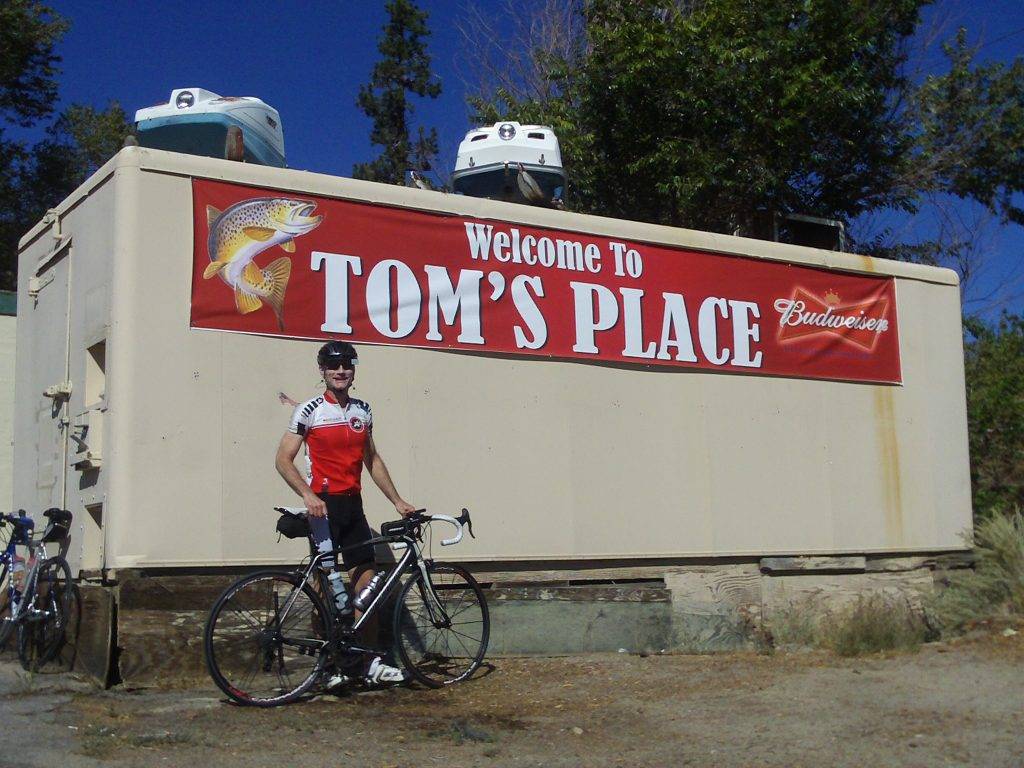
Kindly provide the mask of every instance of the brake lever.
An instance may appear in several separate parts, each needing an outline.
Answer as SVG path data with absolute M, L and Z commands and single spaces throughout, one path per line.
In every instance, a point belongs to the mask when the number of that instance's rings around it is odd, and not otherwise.
M 472 524 L 469 512 L 467 508 L 462 508 L 462 515 L 458 518 L 459 522 L 467 528 L 469 533 L 472 538 L 475 538 L 472 527 Z

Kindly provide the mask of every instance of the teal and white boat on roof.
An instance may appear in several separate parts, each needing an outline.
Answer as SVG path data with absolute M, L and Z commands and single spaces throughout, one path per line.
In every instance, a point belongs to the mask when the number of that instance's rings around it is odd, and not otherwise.
M 203 156 L 223 158 L 232 154 L 229 148 L 232 127 L 240 130 L 244 149 L 243 161 L 269 166 L 286 167 L 284 141 L 280 117 L 277 110 L 255 97 L 224 97 L 205 89 L 194 87 L 173 90 L 167 103 L 138 110 L 135 115 L 136 135 L 140 146 Z
M 526 124 L 510 121 L 471 129 L 460 144 L 452 177 L 453 190 L 456 194 L 536 205 L 558 207 L 564 196 L 567 178 L 562 162 L 558 138 L 550 126 Z

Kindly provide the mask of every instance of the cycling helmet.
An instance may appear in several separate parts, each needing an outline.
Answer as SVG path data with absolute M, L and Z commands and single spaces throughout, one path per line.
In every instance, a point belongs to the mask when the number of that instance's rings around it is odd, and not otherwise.
M 318 353 L 317 358 L 318 365 L 322 367 L 329 361 L 345 360 L 350 361 L 354 365 L 358 363 L 357 353 L 355 349 L 350 343 L 336 340 L 332 340 L 322 346 Z

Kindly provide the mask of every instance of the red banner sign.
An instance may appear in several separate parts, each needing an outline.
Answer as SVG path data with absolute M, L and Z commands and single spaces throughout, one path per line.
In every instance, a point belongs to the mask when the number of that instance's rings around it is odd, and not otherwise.
M 871 382 L 900 382 L 900 365 L 894 279 L 852 275 L 750 258 L 718 255 L 580 233 L 379 206 L 202 180 L 194 180 L 195 238 L 191 317 L 192 327 L 298 338 L 343 338 L 351 341 L 632 364 Z

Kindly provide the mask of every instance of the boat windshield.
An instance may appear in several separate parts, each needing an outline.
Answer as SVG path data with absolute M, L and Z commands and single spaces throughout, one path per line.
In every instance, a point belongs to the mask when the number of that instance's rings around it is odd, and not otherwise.
M 137 138 L 140 146 L 150 148 L 223 159 L 225 155 L 225 147 L 229 122 L 217 120 L 197 122 L 150 120 L 140 122 L 137 127 Z M 279 167 L 285 167 L 284 159 L 257 140 L 248 132 L 244 132 L 244 162 Z
M 503 165 L 488 170 L 460 175 L 453 180 L 453 190 L 458 193 L 473 197 L 483 198 L 522 203 L 527 202 L 519 190 L 517 182 L 518 170 L 511 166 L 506 169 Z M 548 199 L 563 197 L 565 178 L 564 173 L 561 169 L 543 170 L 532 167 L 527 169 L 530 175 L 536 180 Z

